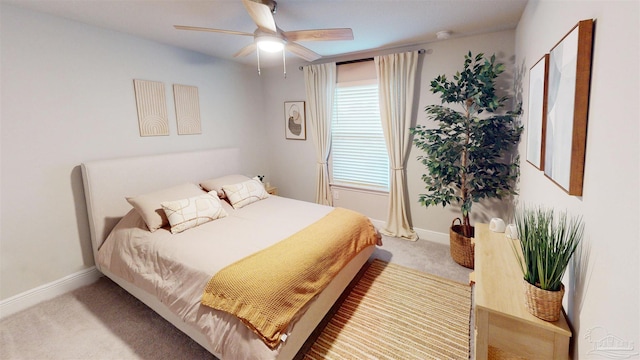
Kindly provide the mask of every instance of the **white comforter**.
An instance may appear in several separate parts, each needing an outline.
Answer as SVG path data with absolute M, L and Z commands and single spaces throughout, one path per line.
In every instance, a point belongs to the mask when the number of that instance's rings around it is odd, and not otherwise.
M 280 349 L 271 350 L 248 328 L 232 315 L 211 309 L 200 304 L 204 287 L 214 273 L 228 265 L 287 237 L 316 221 L 331 211 L 331 207 L 274 196 L 265 199 L 236 210 L 224 203 L 228 216 L 176 234 L 165 229 L 149 232 L 140 216 L 133 209 L 117 225 L 99 250 L 98 266 L 116 275 L 153 295 L 187 323 L 197 328 L 207 336 L 214 351 L 225 359 L 275 359 Z

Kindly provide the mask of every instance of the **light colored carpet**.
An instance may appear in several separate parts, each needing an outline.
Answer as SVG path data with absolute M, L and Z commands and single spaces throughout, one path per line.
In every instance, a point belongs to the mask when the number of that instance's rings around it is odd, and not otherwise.
M 81 288 L 21 312 L 0 320 L 0 359 L 129 359 L 133 360 L 158 359 L 215 359 L 211 354 L 158 315 L 104 276 L 94 284 Z M 449 255 L 447 246 L 423 240 L 415 242 L 385 237 L 383 246 L 375 251 L 374 257 L 460 282 L 466 283 L 470 271 L 454 262 Z
M 59 360 L 66 359 L 82 360 L 95 359 L 107 360 L 126 359 L 136 360 L 215 359 L 209 352 L 106 277 L 102 277 L 97 282 L 8 317 L 0 321 L 0 359 L 38 360 L 43 359 Z
M 456 263 L 451 257 L 449 251 L 449 246 L 425 240 L 420 240 L 413 242 L 398 238 L 388 237 L 383 237 L 383 246 L 376 249 L 372 257 L 445 278 L 462 283 L 469 283 L 469 274 L 473 271 Z
M 397 359 L 414 360 L 433 359 L 468 359 L 470 350 L 469 343 L 471 303 L 471 287 L 397 265 L 375 260 L 369 267 L 326 326 L 311 348 L 306 354 L 305 360 Z

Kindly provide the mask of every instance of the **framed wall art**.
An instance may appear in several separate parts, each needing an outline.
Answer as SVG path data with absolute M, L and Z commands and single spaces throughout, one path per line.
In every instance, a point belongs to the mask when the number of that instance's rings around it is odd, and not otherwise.
M 592 47 L 593 39 L 593 19 L 581 21 L 551 49 L 549 56 L 548 90 L 546 127 L 545 131 L 544 172 L 546 176 L 571 195 L 582 196 L 585 155 L 590 81 Z
M 175 106 L 177 126 L 178 135 L 193 134 L 201 134 L 201 124 L 198 88 L 193 86 L 174 84 L 173 86 Z
M 546 102 L 548 90 L 547 82 L 548 74 L 549 54 L 545 54 L 538 62 L 531 67 L 529 74 L 529 95 L 528 112 L 527 135 L 526 160 L 540 170 L 544 170 L 544 161 L 545 139 L 547 108 Z
M 305 105 L 305 101 L 292 101 L 284 103 L 285 131 L 285 138 L 295 140 L 306 140 L 306 126 Z
M 160 82 L 134 79 L 134 88 L 137 108 L 140 136 L 164 136 L 169 135 L 169 129 L 165 90 L 164 83 Z

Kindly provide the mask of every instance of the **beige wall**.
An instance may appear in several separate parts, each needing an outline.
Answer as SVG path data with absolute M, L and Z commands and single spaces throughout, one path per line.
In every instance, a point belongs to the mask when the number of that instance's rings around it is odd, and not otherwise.
M 247 172 L 268 174 L 268 152 L 261 113 L 262 101 L 259 78 L 251 68 L 118 33 L 2 4 L 0 38 L 1 45 L 1 179 L 0 300 L 62 278 L 93 265 L 79 163 L 89 160 L 231 146 L 238 146 L 249 161 L 246 165 Z M 132 79 L 161 80 L 165 85 L 171 136 L 139 137 Z M 198 86 L 203 134 L 177 136 L 171 88 L 173 83 Z M 245 106 L 250 99 L 253 106 Z
M 527 70 L 557 43 L 578 21 L 591 18 L 595 20 L 592 70 L 583 197 L 569 196 L 545 177 L 542 173 L 529 164 L 523 164 L 520 201 L 532 204 L 542 204 L 583 216 L 586 224 L 585 255 L 577 264 L 574 276 L 571 269 L 565 280 L 568 290 L 565 296 L 565 306 L 574 330 L 573 342 L 574 358 L 611 358 L 612 354 L 592 352 L 596 341 L 608 334 L 631 343 L 634 349 L 628 353 L 632 359 L 640 356 L 640 270 L 638 264 L 640 259 L 639 196 L 640 174 L 639 115 L 640 83 L 640 4 L 636 1 L 530 1 L 516 31 L 516 64 Z M 529 90 L 525 87 L 523 97 L 526 101 Z M 523 83 L 528 84 L 528 70 Z M 519 150 L 524 154 L 525 148 L 522 143 Z

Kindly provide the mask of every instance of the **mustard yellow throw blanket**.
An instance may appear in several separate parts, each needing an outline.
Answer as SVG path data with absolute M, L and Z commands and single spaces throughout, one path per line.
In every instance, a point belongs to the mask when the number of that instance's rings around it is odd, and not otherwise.
M 235 315 L 257 334 L 272 349 L 278 345 L 288 326 L 301 309 L 317 294 L 322 291 L 341 269 L 365 247 L 376 244 L 381 245 L 380 236 L 368 218 L 356 212 L 337 207 L 321 219 L 282 241 L 226 267 L 213 276 L 206 286 L 202 299 L 202 304 Z

